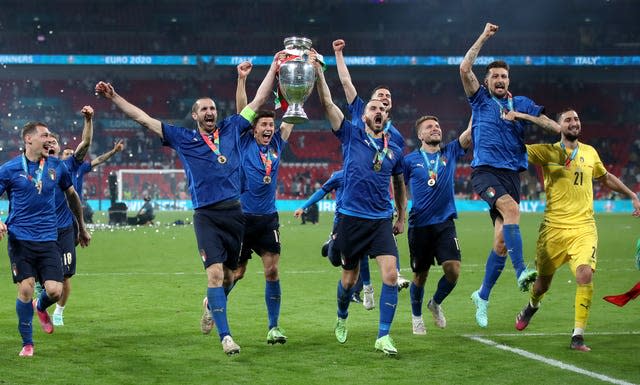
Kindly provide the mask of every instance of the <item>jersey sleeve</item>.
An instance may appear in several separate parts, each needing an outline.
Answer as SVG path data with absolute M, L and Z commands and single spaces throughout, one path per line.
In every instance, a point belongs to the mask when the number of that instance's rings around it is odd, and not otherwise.
M 62 191 L 66 191 L 68 188 L 72 186 L 72 180 L 70 171 L 64 163 L 60 163 L 60 167 L 57 168 L 60 172 L 58 183 L 58 184 Z
M 537 117 L 541 115 L 544 111 L 544 107 L 542 106 L 537 105 L 534 101 L 526 97 L 521 97 L 522 99 L 522 107 L 524 111 L 522 111 L 532 116 L 536 116 Z
M 361 118 L 361 117 L 364 112 L 364 103 L 363 99 L 358 96 L 356 96 L 352 102 L 348 105 L 347 109 L 351 116 L 351 120 L 353 121 Z
M 323 190 L 327 193 L 332 192 L 330 191 L 337 190 L 342 184 L 342 178 L 338 177 L 337 173 L 333 173 L 331 177 L 322 185 L 322 190 Z
M 484 101 L 485 98 L 488 97 L 488 92 L 486 88 L 482 85 L 481 85 L 476 92 L 476 93 L 468 97 L 469 104 L 473 106 L 477 105 Z
M 396 175 L 403 174 L 403 168 L 404 158 L 401 151 L 399 152 L 395 152 L 394 150 L 394 155 L 397 156 L 397 159 L 392 170 L 392 175 Z
M 411 177 L 411 159 L 410 155 L 408 155 L 403 158 L 402 163 L 403 167 L 404 181 L 406 185 L 408 185 Z
M 351 137 L 352 136 L 352 132 L 354 128 L 354 125 L 346 120 L 347 119 L 343 119 L 339 129 L 336 131 L 332 130 L 335 136 L 343 143 L 347 143 Z
M 0 166 L 0 195 L 2 195 L 7 189 L 8 188 L 10 179 L 9 178 L 9 174 L 6 169 L 7 169 L 6 165 L 2 165 L 4 166 Z
M 178 127 L 162 122 L 162 137 L 161 141 L 164 146 L 170 147 L 175 149 L 175 145 L 178 132 Z
M 527 144 L 526 147 L 529 162 L 533 164 L 540 165 L 544 165 L 547 161 L 549 153 L 549 149 L 550 145 L 546 144 Z
M 607 171 L 604 165 L 599 156 L 598 152 L 594 149 L 593 150 L 594 165 L 593 172 L 593 177 L 594 179 L 598 179 L 607 174 Z

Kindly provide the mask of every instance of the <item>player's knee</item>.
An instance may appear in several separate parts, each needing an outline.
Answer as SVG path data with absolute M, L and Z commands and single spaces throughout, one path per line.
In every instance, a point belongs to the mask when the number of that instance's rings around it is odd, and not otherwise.
M 382 271 L 382 279 L 383 283 L 390 286 L 394 286 L 397 284 L 398 274 L 397 270 L 395 268 L 391 269 L 386 269 Z
M 586 265 L 580 265 L 576 270 L 576 283 L 582 285 L 592 283 L 593 271 L 590 266 Z
M 63 290 L 61 285 L 52 285 L 47 287 L 46 286 L 46 291 L 47 295 L 52 301 L 56 302 L 61 298 Z
M 233 273 L 233 278 L 234 282 L 239 280 L 243 278 L 246 272 L 246 266 L 239 266 Z
M 444 275 L 445 273 L 445 278 L 450 282 L 456 282 L 459 276 L 460 268 L 460 261 L 448 261 L 443 264 Z
M 497 255 L 501 256 L 502 257 L 506 257 L 507 253 L 507 249 L 503 239 L 498 239 L 500 240 L 494 240 L 494 244 L 493 249 Z
M 277 266 L 273 266 L 265 267 L 265 272 L 264 270 L 266 280 L 269 281 L 274 281 L 278 279 L 278 270 Z
M 513 198 L 507 195 L 503 195 L 505 196 L 500 197 L 496 203 L 496 207 L 500 213 L 503 219 L 505 224 L 515 223 L 519 223 L 520 216 L 520 212 L 519 205 Z

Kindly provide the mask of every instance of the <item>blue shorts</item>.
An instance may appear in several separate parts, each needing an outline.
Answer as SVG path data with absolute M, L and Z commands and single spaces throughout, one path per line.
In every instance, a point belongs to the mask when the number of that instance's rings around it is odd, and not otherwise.
M 471 176 L 471 181 L 474 191 L 485 201 L 490 205 L 490 214 L 493 222 L 495 223 L 496 218 L 501 217 L 500 213 L 495 206 L 497 199 L 504 195 L 510 195 L 519 204 L 521 192 L 519 172 L 510 170 L 494 168 L 489 166 L 480 166 L 473 169 Z
M 261 256 L 265 252 L 280 254 L 281 250 L 279 227 L 279 217 L 277 211 L 276 213 L 263 215 L 244 214 L 245 222 L 245 228 L 241 254 L 239 263 L 242 265 L 249 259 L 251 259 L 252 251 Z
M 427 271 L 437 261 L 438 265 L 442 265 L 446 261 L 452 260 L 461 261 L 461 255 L 454 222 L 452 218 L 444 222 L 432 225 L 417 227 L 410 227 L 408 231 L 408 238 L 412 271 L 417 273 Z
M 240 254 L 245 222 L 241 207 L 239 203 L 231 207 L 218 209 L 211 206 L 195 209 L 193 217 L 194 221 L 194 227 L 199 253 L 205 269 L 211 265 L 217 263 L 223 263 L 225 267 L 233 270 L 237 269 Z
M 56 241 L 48 241 L 40 242 L 23 240 L 19 240 L 9 234 L 8 241 L 8 252 L 10 260 L 12 272 L 13 282 L 18 283 L 30 277 L 38 278 L 43 282 L 49 280 L 59 282 L 63 282 L 63 274 L 59 249 Z
M 75 247 L 76 233 L 76 227 L 73 225 L 58 230 L 58 237 L 57 241 L 60 254 L 64 277 L 72 277 L 76 272 L 76 251 Z
M 382 255 L 392 255 L 397 258 L 398 254 L 396 242 L 393 234 L 392 219 L 367 219 L 345 215 L 341 215 L 337 228 L 336 243 L 341 253 L 342 259 L 342 267 L 346 270 L 352 270 L 359 266 L 360 260 L 363 255 L 367 255 L 371 258 L 375 258 Z

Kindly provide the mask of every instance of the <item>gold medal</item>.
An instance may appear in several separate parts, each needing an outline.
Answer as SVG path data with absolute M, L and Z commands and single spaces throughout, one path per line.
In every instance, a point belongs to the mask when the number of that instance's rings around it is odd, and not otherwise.
M 219 155 L 217 159 L 219 164 L 225 164 L 227 162 L 227 158 L 223 155 Z
M 382 163 L 380 162 L 375 162 L 373 165 L 373 170 L 377 172 L 381 171 L 382 165 Z
M 430 178 L 427 183 L 428 185 L 428 186 L 432 187 L 436 184 L 436 180 L 432 178 Z
M 269 175 L 265 175 L 263 178 L 264 185 L 265 184 L 270 184 L 272 180 L 272 179 Z

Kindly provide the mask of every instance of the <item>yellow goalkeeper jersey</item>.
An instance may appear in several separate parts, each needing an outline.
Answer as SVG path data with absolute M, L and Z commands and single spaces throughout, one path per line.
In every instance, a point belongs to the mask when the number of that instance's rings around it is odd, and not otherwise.
M 534 144 L 526 146 L 530 163 L 542 166 L 544 178 L 544 187 L 546 195 L 546 205 L 544 217 L 544 224 L 553 227 L 570 228 L 587 224 L 595 223 L 593 207 L 593 185 L 592 180 L 606 175 L 607 171 L 603 165 L 596 150 L 591 146 L 578 142 L 577 150 L 565 149 L 558 142 L 553 144 Z

